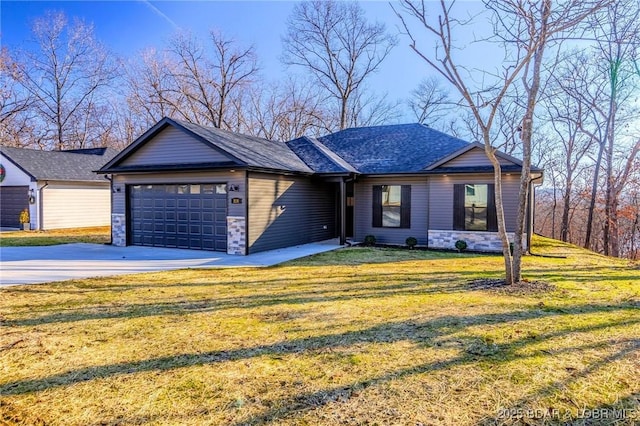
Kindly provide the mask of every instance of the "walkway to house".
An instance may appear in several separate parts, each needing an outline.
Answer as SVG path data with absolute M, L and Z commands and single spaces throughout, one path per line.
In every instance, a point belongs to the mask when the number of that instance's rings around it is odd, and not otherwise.
M 82 243 L 33 247 L 0 247 L 0 286 L 23 284 L 31 284 L 94 277 L 190 268 L 260 267 L 271 266 L 294 259 L 336 249 L 341 247 L 337 239 L 262 252 L 246 256 L 230 255 L 218 252 L 137 246 L 119 247 L 108 245 Z

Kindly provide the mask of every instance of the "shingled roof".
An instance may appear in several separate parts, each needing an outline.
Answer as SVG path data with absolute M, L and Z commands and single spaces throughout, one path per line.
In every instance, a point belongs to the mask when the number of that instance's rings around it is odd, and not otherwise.
M 96 175 L 94 171 L 99 169 L 116 155 L 118 151 L 110 148 L 94 148 L 81 150 L 59 151 L 48 151 L 0 146 L 0 152 L 35 180 L 89 181 L 104 181 L 104 177 Z
M 319 138 L 320 142 L 330 150 L 349 164 L 360 173 L 367 174 L 412 173 L 424 171 L 428 166 L 469 145 L 469 143 L 430 128 L 421 124 L 410 124 L 390 125 L 347 129 Z M 316 169 L 318 173 L 326 170 Z M 290 147 L 296 151 L 295 146 Z
M 317 172 L 330 173 L 355 173 L 359 172 L 355 168 L 331 151 L 318 140 L 304 136 L 287 142 L 288 147 L 312 169 Z
M 257 137 L 245 135 L 165 117 L 143 135 L 126 148 L 112 161 L 101 169 L 100 173 L 108 173 L 121 170 L 117 165 L 167 126 L 173 126 L 184 131 L 228 156 L 231 161 L 217 166 L 235 167 L 251 167 L 261 169 L 298 172 L 312 174 L 313 170 L 306 165 L 301 159 L 282 142 L 272 141 Z M 185 168 L 198 166 L 192 163 L 191 165 L 175 165 L 176 168 Z M 201 168 L 211 168 L 214 164 L 201 164 Z

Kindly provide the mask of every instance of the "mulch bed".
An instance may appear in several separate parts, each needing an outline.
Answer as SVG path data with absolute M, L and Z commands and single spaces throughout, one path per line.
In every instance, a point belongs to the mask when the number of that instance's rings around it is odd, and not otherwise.
M 491 290 L 503 293 L 514 294 L 533 294 L 550 292 L 556 289 L 555 285 L 542 281 L 536 281 L 524 280 L 512 285 L 507 285 L 504 279 L 476 279 L 469 282 L 468 285 L 471 289 Z

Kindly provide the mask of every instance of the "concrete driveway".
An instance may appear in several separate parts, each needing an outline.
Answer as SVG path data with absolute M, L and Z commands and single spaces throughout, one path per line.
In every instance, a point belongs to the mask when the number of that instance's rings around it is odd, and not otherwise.
M 107 245 L 83 243 L 33 247 L 0 247 L 0 286 L 41 283 L 74 279 L 189 268 L 260 267 L 275 265 L 290 260 L 340 248 L 337 239 L 323 242 L 308 244 L 263 252 L 247 256 L 229 255 L 217 252 L 136 246 L 122 247 Z

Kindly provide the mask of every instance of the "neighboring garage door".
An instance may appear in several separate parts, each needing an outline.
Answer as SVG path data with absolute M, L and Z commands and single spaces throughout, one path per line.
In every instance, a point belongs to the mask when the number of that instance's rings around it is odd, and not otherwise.
M 2 186 L 0 189 L 0 226 L 5 227 L 19 228 L 20 224 L 19 220 L 20 212 L 28 207 L 28 186 Z
M 130 244 L 137 245 L 223 251 L 227 251 L 227 231 L 226 227 L 227 205 L 226 184 L 169 184 L 135 185 L 129 186 L 130 208 Z

